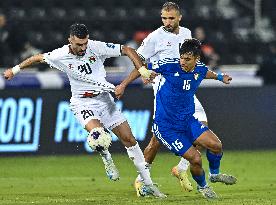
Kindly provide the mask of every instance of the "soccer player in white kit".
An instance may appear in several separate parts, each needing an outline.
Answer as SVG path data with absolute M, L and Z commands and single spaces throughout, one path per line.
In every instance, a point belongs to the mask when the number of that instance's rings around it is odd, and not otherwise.
M 134 49 L 116 44 L 89 40 L 89 36 L 88 31 L 85 25 L 76 23 L 70 26 L 70 31 L 69 44 L 48 53 L 35 55 L 25 60 L 21 63 L 4 71 L 4 77 L 9 80 L 21 70 L 26 68 L 36 63 L 47 63 L 52 67 L 60 70 L 66 73 L 70 81 L 72 96 L 70 100 L 70 107 L 75 116 L 78 120 L 89 133 L 90 136 L 96 130 L 100 130 L 106 132 L 105 128 L 111 130 L 121 141 L 126 148 L 129 157 L 133 162 L 138 172 L 142 177 L 146 185 L 142 188 L 144 192 L 160 198 L 166 197 L 152 182 L 147 164 L 140 148 L 132 133 L 130 128 L 125 118 L 119 109 L 115 105 L 113 97 L 109 94 L 114 91 L 114 85 L 106 81 L 106 72 L 103 63 L 106 58 L 127 55 L 133 62 L 138 71 L 145 70 L 141 60 Z M 99 152 L 103 160 L 108 177 L 114 181 L 119 179 L 119 173 L 113 162 L 111 155 L 108 150 L 104 150 Z M 147 78 L 151 78 L 151 71 L 140 74 Z
M 163 59 L 168 58 L 179 58 L 179 49 L 184 40 L 192 38 L 190 30 L 184 27 L 179 26 L 179 23 L 182 17 L 179 7 L 176 3 L 170 2 L 166 2 L 163 6 L 161 10 L 161 16 L 163 24 L 164 25 L 154 31 L 145 38 L 141 46 L 136 51 L 145 62 L 156 62 Z M 178 178 L 182 187 L 184 191 L 192 191 L 193 188 L 189 180 L 186 172 L 189 166 L 189 162 L 185 159 L 181 157 L 179 164 L 172 169 L 172 174 Z M 147 163 L 151 165 L 156 155 L 159 148 L 160 148 L 160 144 L 154 134 L 144 151 L 144 155 Z M 118 86 L 116 88 L 116 97 L 119 98 L 123 95 L 125 87 L 131 82 L 135 79 L 138 78 L 139 74 L 136 70 L 133 70 L 131 74 Z M 195 107 L 195 112 L 194 116 L 200 121 L 207 125 L 207 118 L 204 110 L 201 104 L 194 95 Z M 156 95 L 156 91 L 159 84 L 162 80 L 161 76 L 157 76 L 154 80 L 153 86 L 154 92 L 154 96 Z M 139 197 L 139 190 L 142 185 L 142 179 L 139 174 L 135 182 L 135 187 Z

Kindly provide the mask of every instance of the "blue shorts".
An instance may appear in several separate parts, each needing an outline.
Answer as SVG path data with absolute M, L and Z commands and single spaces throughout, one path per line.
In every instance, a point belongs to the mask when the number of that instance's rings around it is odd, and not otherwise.
M 196 119 L 194 119 L 182 130 L 176 130 L 166 126 L 160 126 L 155 122 L 152 127 L 155 135 L 159 141 L 163 143 L 166 147 L 174 153 L 179 156 L 183 156 L 186 151 L 192 146 L 193 146 L 193 142 L 204 132 L 208 130 L 209 130 L 209 128 Z

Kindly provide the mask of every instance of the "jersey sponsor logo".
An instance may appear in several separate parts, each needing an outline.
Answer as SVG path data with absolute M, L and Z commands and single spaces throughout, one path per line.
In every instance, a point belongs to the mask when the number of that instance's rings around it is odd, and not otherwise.
M 112 48 L 113 50 L 115 47 L 116 46 L 112 43 L 106 43 L 106 45 L 108 48 Z
M 197 73 L 194 74 L 194 79 L 197 80 L 198 80 L 199 76 L 199 74 Z
M 87 64 L 83 64 L 78 66 L 78 70 L 82 73 L 85 72 L 87 74 L 91 74 L 92 72 L 92 70 L 89 64 L 90 63 L 85 63 Z

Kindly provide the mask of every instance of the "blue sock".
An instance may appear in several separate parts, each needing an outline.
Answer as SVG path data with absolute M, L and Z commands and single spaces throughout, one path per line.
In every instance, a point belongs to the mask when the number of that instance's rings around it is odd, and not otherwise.
M 223 155 L 222 153 L 220 154 L 215 154 L 211 153 L 207 148 L 206 155 L 209 162 L 209 170 L 211 174 L 219 174 L 220 162 L 221 159 Z
M 195 177 L 192 173 L 193 180 L 194 179 L 200 187 L 204 187 L 207 183 L 206 182 L 204 169 L 202 175 L 196 176 Z

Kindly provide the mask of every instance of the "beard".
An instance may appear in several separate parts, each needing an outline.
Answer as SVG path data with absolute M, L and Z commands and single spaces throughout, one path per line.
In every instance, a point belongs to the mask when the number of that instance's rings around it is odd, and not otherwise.
M 169 31 L 167 32 L 172 32 L 173 33 L 176 29 L 178 27 L 169 26 L 165 26 L 165 30 Z
M 86 52 L 86 49 L 85 51 L 81 51 L 77 53 L 77 56 L 84 56 Z

